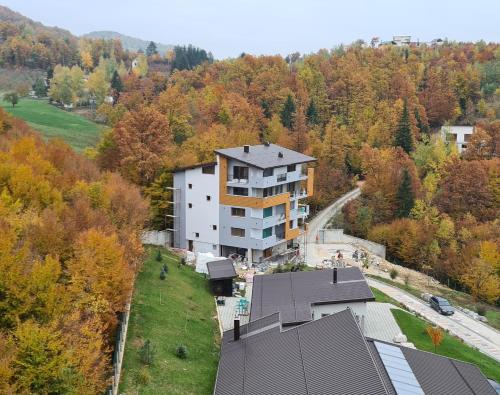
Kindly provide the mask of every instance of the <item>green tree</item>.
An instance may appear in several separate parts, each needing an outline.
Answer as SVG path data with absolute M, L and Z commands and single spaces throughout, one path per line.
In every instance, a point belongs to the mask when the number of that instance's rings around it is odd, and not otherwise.
M 281 121 L 283 125 L 289 129 L 292 129 L 294 124 L 294 116 L 296 111 L 296 107 L 293 99 L 291 95 L 289 94 L 286 100 L 282 110 L 280 114 Z
M 408 169 L 404 168 L 403 173 L 402 179 L 398 189 L 397 195 L 398 207 L 397 213 L 398 217 L 408 217 L 414 205 L 414 194 L 412 186 L 412 180 L 410 175 Z
M 151 41 L 147 47 L 146 50 L 146 56 L 148 56 L 148 57 L 158 53 L 156 44 L 152 41 Z
M 115 70 L 112 76 L 111 81 L 111 88 L 116 92 L 122 92 L 123 88 L 123 84 L 121 80 L 120 76 L 117 70 Z
M 415 111 L 415 118 L 417 122 L 417 126 L 421 134 L 428 134 L 429 132 L 429 128 L 427 124 L 423 122 L 423 121 L 418 110 L 416 108 Z
M 317 109 L 315 104 L 313 100 L 311 99 L 306 112 L 306 117 L 309 125 L 315 125 L 319 124 L 319 117 Z
M 45 97 L 47 94 L 47 87 L 43 78 L 38 78 L 35 82 L 32 87 L 37 97 Z
M 406 153 L 410 153 L 413 149 L 413 140 L 409 118 L 408 108 L 405 100 L 402 114 L 400 119 L 396 133 L 394 145 L 402 148 Z
M 15 92 L 7 92 L 9 93 L 5 93 L 3 97 L 3 100 L 8 102 L 12 104 L 12 107 L 15 107 L 19 100 L 19 97 L 17 93 Z

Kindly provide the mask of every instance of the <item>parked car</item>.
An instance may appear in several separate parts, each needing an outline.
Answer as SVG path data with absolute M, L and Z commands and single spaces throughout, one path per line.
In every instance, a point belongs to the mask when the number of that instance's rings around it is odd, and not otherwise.
M 454 309 L 450 304 L 447 299 L 440 297 L 436 296 L 432 296 L 429 301 L 431 307 L 438 312 L 443 315 L 453 315 L 454 313 Z

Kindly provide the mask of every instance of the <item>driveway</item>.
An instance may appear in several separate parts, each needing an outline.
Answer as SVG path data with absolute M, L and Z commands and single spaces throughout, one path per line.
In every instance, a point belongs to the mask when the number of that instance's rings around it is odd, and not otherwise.
M 500 362 L 500 332 L 458 311 L 452 316 L 444 316 L 438 313 L 434 310 L 425 302 L 397 288 L 371 278 L 367 278 L 368 284 L 373 287 L 378 289 L 404 305 L 411 311 L 416 312 L 429 321 L 437 325 L 463 340 L 466 343 Z

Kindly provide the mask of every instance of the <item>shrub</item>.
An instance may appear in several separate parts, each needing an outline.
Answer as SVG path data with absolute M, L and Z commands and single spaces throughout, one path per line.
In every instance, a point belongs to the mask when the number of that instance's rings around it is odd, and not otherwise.
M 164 269 L 162 269 L 160 274 L 160 278 L 161 280 L 165 280 L 166 278 L 166 273 Z
M 389 275 L 390 273 L 390 277 L 393 281 L 398 275 L 398 271 L 397 270 L 393 268 L 392 270 L 391 268 Z
M 137 374 L 136 380 L 137 384 L 141 385 L 145 385 L 149 384 L 151 380 L 151 376 L 148 369 L 146 367 L 142 367 Z
M 182 359 L 186 359 L 188 355 L 187 348 L 183 345 L 179 345 L 176 349 L 175 353 L 178 358 Z
M 154 348 L 150 340 L 148 339 L 139 350 L 139 354 L 141 362 L 147 365 L 151 365 L 153 362 L 155 353 Z
M 156 261 L 161 262 L 163 259 L 162 254 L 160 250 L 157 251 L 156 259 L 155 257 Z
M 477 305 L 476 308 L 476 312 L 481 316 L 485 316 L 487 312 L 487 310 L 485 306 L 483 305 Z
M 404 284 L 407 286 L 409 286 L 410 282 L 410 274 L 408 273 L 407 272 L 404 276 Z
M 166 273 L 168 273 L 168 266 L 165 262 L 163 265 L 163 271 Z

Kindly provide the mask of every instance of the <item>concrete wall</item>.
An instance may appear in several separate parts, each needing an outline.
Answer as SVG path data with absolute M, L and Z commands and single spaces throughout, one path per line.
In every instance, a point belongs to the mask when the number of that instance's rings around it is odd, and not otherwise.
M 141 239 L 142 243 L 151 245 L 167 247 L 171 246 L 171 233 L 166 231 L 146 231 L 142 233 Z
M 318 233 L 318 243 L 323 244 L 327 244 L 342 243 L 351 244 L 365 249 L 373 254 L 374 254 L 385 259 L 386 253 L 386 247 L 380 244 L 345 234 L 343 229 L 321 229 Z

